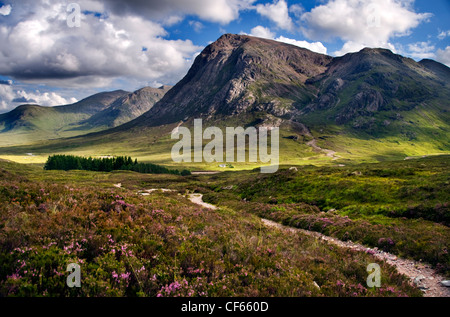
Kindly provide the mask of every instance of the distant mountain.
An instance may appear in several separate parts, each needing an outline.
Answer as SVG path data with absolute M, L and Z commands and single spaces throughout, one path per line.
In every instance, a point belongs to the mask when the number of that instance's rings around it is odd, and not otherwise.
M 429 70 L 435 74 L 443 81 L 444 85 L 446 84 L 448 87 L 449 83 L 450 73 L 450 68 L 444 65 L 433 60 L 428 59 L 424 59 L 418 63 L 422 65 Z
M 44 107 L 37 105 L 22 105 L 7 113 L 0 115 L 0 143 L 7 144 L 21 144 L 35 141 L 74 136 L 104 130 L 132 120 L 150 109 L 155 103 L 161 99 L 170 88 L 169 86 L 164 86 L 158 89 L 147 87 L 132 93 L 121 90 L 98 93 L 73 104 L 53 107 Z
M 130 93 L 123 90 L 115 90 L 117 91 L 106 92 L 102 92 L 88 97 L 76 103 L 68 105 L 53 107 L 62 113 L 81 113 L 89 115 L 95 114 L 109 107 L 118 99 Z
M 115 127 L 132 120 L 140 116 L 151 109 L 172 87 L 170 86 L 164 86 L 157 88 L 145 87 L 135 92 L 127 94 L 118 98 L 107 108 L 97 113 L 83 123 L 92 126 L 102 126 Z
M 411 59 L 396 55 L 385 49 L 370 49 L 366 48 L 357 53 L 348 54 L 343 57 L 335 58 L 329 65 L 327 71 L 320 75 L 310 79 L 307 83 L 316 86 L 319 90 L 318 97 L 300 111 L 301 115 L 307 117 L 311 113 L 313 117 L 321 116 L 322 123 L 326 124 L 334 121 L 339 124 L 349 124 L 356 128 L 367 128 L 388 115 L 392 121 L 397 120 L 391 116 L 403 111 L 413 111 L 417 107 L 430 108 L 433 101 L 443 101 L 442 105 L 436 105 L 443 111 L 449 108 L 448 100 L 450 84 L 449 68 L 433 61 L 423 63 L 433 67 L 425 67 Z

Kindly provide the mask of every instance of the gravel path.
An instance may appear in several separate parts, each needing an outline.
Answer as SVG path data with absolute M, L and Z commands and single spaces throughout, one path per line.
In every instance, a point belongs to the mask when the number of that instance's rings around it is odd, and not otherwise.
M 384 261 L 388 264 L 395 267 L 399 273 L 406 276 L 423 291 L 425 297 L 450 297 L 450 288 L 444 286 L 440 283 L 446 279 L 437 273 L 428 265 L 418 262 L 399 258 L 392 254 L 379 250 L 376 248 L 372 249 L 350 241 L 344 241 L 315 232 L 301 229 L 284 226 L 276 222 L 265 219 L 261 219 L 264 225 L 268 227 L 294 233 L 299 232 L 306 235 L 314 237 L 340 247 L 371 254 L 380 260 Z M 216 206 L 204 202 L 201 194 L 190 194 L 188 199 L 192 202 L 201 206 L 213 210 L 217 210 Z
M 204 196 L 201 194 L 189 194 L 189 200 L 195 204 L 199 205 L 208 209 L 215 210 L 217 209 L 217 207 L 211 204 L 204 202 L 202 198 Z
M 266 219 L 262 219 L 262 222 L 268 227 L 276 228 L 284 231 L 295 232 L 300 232 L 306 235 L 315 237 L 321 240 L 326 241 L 337 246 L 363 252 L 370 253 L 377 258 L 384 261 L 391 266 L 395 266 L 398 272 L 410 278 L 412 282 L 418 286 L 424 293 L 424 297 L 450 297 L 450 288 L 443 286 L 440 282 L 445 280 L 445 278 L 436 273 L 430 266 L 415 261 L 398 258 L 398 257 L 392 254 L 381 251 L 376 248 L 372 249 L 359 244 L 354 243 L 350 241 L 345 242 L 319 233 L 291 227 L 287 227 L 275 222 Z

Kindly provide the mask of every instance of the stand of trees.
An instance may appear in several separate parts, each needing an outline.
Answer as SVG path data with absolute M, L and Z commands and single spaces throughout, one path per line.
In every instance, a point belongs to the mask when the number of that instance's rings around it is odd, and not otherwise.
M 44 167 L 45 170 L 80 170 L 93 171 L 110 172 L 114 170 L 127 170 L 141 173 L 158 174 L 172 174 L 185 176 L 187 175 L 191 175 L 190 171 L 186 170 L 178 171 L 180 170 L 170 170 L 163 166 L 149 163 L 139 163 L 136 158 L 134 161 L 131 157 L 122 156 L 111 158 L 88 158 L 69 155 L 54 155 L 49 157 Z

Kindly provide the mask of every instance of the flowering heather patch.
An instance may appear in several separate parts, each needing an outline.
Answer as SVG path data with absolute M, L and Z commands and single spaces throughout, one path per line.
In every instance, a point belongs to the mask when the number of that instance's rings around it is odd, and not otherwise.
M 374 224 L 363 218 L 352 219 L 334 212 L 327 213 L 318 211 L 314 213 L 304 212 L 299 208 L 299 204 L 284 204 L 282 209 L 274 208 L 272 204 L 268 204 L 227 200 L 222 203 L 236 210 L 244 210 L 264 218 L 278 222 L 284 225 L 316 232 L 335 237 L 343 241 L 349 240 L 361 243 L 370 247 L 376 247 L 382 250 L 418 260 L 423 260 L 435 266 L 438 271 L 444 274 L 450 274 L 450 256 L 447 251 L 450 247 L 450 230 L 444 226 L 428 222 L 415 220 L 413 221 L 396 219 L 391 221 L 389 225 Z
M 141 196 L 134 190 L 101 187 L 93 179 L 94 173 L 82 180 L 76 179 L 68 186 L 68 175 L 89 175 L 85 172 L 66 174 L 63 185 L 49 177 L 32 182 L 11 173 L 0 179 L 0 262 L 0 296 L 148 296 L 152 297 L 183 296 L 364 296 L 421 296 L 421 292 L 412 286 L 391 267 L 381 263 L 383 290 L 363 288 L 367 278 L 366 265 L 379 262 L 369 254 L 358 253 L 319 243 L 313 238 L 299 234 L 292 234 L 263 227 L 259 218 L 242 208 L 237 212 L 228 208 L 211 211 L 193 204 L 186 198 L 175 193 Z M 65 281 L 69 273 L 65 271 L 68 263 L 78 263 L 81 268 L 81 288 L 68 288 Z M 336 223 L 336 218 L 320 217 L 320 227 L 327 223 L 327 228 Z M 38 208 L 43 203 L 47 208 Z
M 350 240 L 372 247 L 376 247 L 403 257 L 429 263 L 440 273 L 450 278 L 450 256 L 448 252 L 450 248 L 450 204 L 449 161 L 448 156 L 426 158 L 418 160 L 352 165 L 337 167 L 300 167 L 298 173 L 288 169 L 283 169 L 272 175 L 262 175 L 254 171 L 229 174 L 218 176 L 210 183 L 204 181 L 199 191 L 203 192 L 205 201 L 238 210 L 243 210 L 261 217 L 281 223 L 285 225 L 322 233 L 345 241 Z M 232 190 L 227 189 L 232 184 Z

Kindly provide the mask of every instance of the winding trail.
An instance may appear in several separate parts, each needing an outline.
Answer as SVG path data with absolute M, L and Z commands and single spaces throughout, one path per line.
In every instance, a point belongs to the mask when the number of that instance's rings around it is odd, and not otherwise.
M 189 194 L 189 200 L 195 204 L 199 205 L 205 208 L 213 210 L 215 210 L 218 208 L 214 205 L 210 204 L 203 201 L 203 195 L 201 194 Z
M 344 241 L 315 232 L 286 226 L 280 224 L 273 221 L 261 218 L 262 221 L 265 226 L 292 233 L 301 233 L 318 239 L 340 247 L 354 250 L 360 252 L 370 253 L 378 259 L 384 261 L 388 264 L 395 267 L 399 273 L 404 275 L 411 279 L 411 282 L 419 287 L 423 292 L 425 297 L 450 297 L 450 288 L 444 286 L 440 283 L 446 279 L 437 273 L 428 265 L 415 261 L 398 258 L 397 256 L 377 249 L 377 248 L 372 249 L 350 241 Z M 188 198 L 190 201 L 207 209 L 216 210 L 216 206 L 203 202 L 203 194 L 190 194 Z
M 332 150 L 322 148 L 317 144 L 317 140 L 313 135 L 307 126 L 301 123 L 297 122 L 296 122 L 302 129 L 304 134 L 309 137 L 313 139 L 305 144 L 311 147 L 312 147 L 314 151 L 321 153 L 319 152 L 325 153 L 326 156 L 332 158 L 333 161 L 341 158 L 341 156 L 337 155 L 337 152 Z
M 336 154 L 338 153 L 332 150 L 320 148 L 317 144 L 317 139 L 314 138 L 314 139 L 308 142 L 307 141 L 307 145 L 311 147 L 315 150 L 319 152 L 323 152 L 327 155 L 325 156 L 332 158 L 332 160 L 337 160 L 342 157 Z

